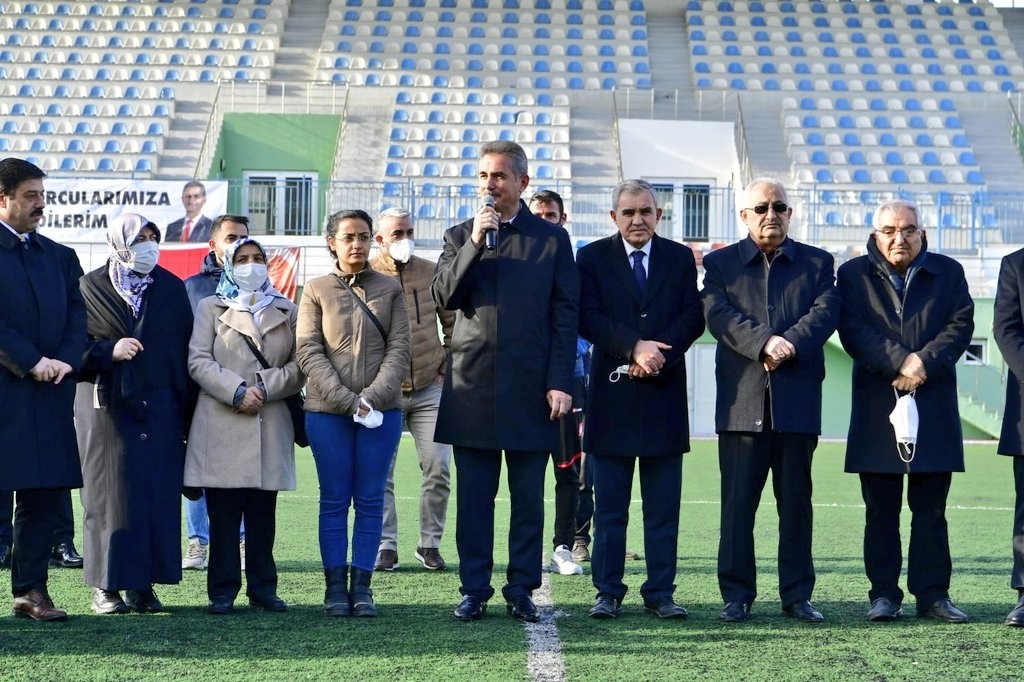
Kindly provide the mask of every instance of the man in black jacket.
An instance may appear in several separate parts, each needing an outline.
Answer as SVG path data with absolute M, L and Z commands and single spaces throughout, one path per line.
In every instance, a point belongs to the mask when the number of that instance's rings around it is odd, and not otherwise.
M 720 616 L 726 622 L 746 621 L 757 593 L 753 533 L 754 520 L 768 472 L 772 472 L 780 524 L 779 561 L 779 587 L 784 613 L 808 622 L 820 622 L 824 618 L 809 602 L 815 581 L 811 552 L 812 525 L 811 464 L 821 426 L 821 400 L 824 371 L 824 345 L 839 321 L 840 301 L 835 289 L 834 260 L 828 252 L 791 240 L 787 235 L 792 211 L 781 183 L 768 177 L 752 180 L 743 194 L 740 214 L 750 236 L 704 257 L 705 279 L 702 293 L 708 330 L 717 338 L 716 369 L 717 390 L 716 413 L 722 493 L 721 533 L 718 557 L 719 586 L 726 605 Z

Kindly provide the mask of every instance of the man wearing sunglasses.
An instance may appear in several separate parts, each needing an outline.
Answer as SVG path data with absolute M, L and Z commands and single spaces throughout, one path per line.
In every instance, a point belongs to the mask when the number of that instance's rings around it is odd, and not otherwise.
M 748 620 L 751 606 L 757 595 L 753 531 L 755 516 L 769 469 L 772 475 L 779 517 L 779 592 L 784 613 L 806 622 L 822 622 L 823 616 L 809 601 L 816 580 L 812 560 L 811 462 L 821 428 L 822 380 L 824 376 L 824 344 L 838 325 L 840 302 L 834 284 L 834 261 L 828 252 L 791 240 L 787 235 L 792 212 L 781 184 L 773 178 L 758 178 L 747 185 L 739 214 L 750 235 L 737 243 L 706 255 L 703 300 L 708 329 L 718 341 L 716 357 L 717 402 L 716 411 L 722 496 L 718 576 L 725 607 L 719 617 L 728 623 Z

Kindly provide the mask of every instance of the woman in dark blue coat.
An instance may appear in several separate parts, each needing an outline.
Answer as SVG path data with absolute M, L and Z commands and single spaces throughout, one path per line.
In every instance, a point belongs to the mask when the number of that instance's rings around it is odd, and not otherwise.
M 195 396 L 186 364 L 193 317 L 184 285 L 175 275 L 157 266 L 160 232 L 156 225 L 135 214 L 125 214 L 109 228 L 107 238 L 113 253 L 106 264 L 82 277 L 81 288 L 87 309 L 89 345 L 84 358 L 75 406 L 84 485 L 82 491 L 86 548 L 85 582 L 93 587 L 92 609 L 98 613 L 151 612 L 163 609 L 152 587 L 154 583 L 175 584 L 181 580 L 180 507 L 187 426 Z
M 871 583 L 869 620 L 890 621 L 900 616 L 903 593 L 898 585 L 902 556 L 899 521 L 905 474 L 908 481 L 908 502 L 913 516 L 908 563 L 908 589 L 915 595 L 919 614 L 951 622 L 966 622 L 967 616 L 953 606 L 948 595 L 951 565 L 944 509 L 953 472 L 965 470 L 954 365 L 967 348 L 973 333 L 973 304 L 962 267 L 951 258 L 928 252 L 924 230 L 919 228 L 917 207 L 907 202 L 896 201 L 883 204 L 876 213 L 875 231 L 867 242 L 868 254 L 845 263 L 838 271 L 838 285 L 843 304 L 839 331 L 842 344 L 854 361 L 851 423 L 847 442 L 846 471 L 859 473 L 867 512 L 864 546 L 866 572 Z M 914 394 L 920 421 L 914 454 L 899 451 L 889 419 L 898 395 Z

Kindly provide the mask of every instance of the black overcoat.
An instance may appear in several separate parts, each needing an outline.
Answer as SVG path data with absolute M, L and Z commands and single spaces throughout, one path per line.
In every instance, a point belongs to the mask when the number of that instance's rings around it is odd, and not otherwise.
M 1008 369 L 1005 404 L 1000 438 L 997 451 L 1006 455 L 1024 455 L 1024 405 L 1022 385 L 1024 381 L 1024 286 L 1024 248 L 1005 256 L 1001 263 L 994 306 L 993 329 L 995 339 Z
M 821 434 L 822 383 L 825 373 L 823 346 L 837 326 L 841 304 L 835 289 L 834 258 L 823 250 L 786 238 L 768 268 L 758 246 L 748 237 L 736 243 L 704 256 L 705 279 L 702 293 L 707 327 L 718 341 L 716 356 L 716 432 L 761 432 L 764 428 L 765 391 L 769 394 L 774 431 L 787 433 Z M 796 347 L 796 357 L 784 363 L 771 374 L 762 367 L 761 352 L 771 335 L 781 335 Z
M 964 470 L 963 442 L 958 406 L 955 364 L 967 348 L 974 330 L 973 314 L 974 308 L 962 267 L 952 258 L 927 252 L 917 272 L 909 279 L 902 302 L 884 272 L 866 255 L 845 262 L 838 270 L 838 286 L 843 304 L 839 332 L 842 344 L 853 359 L 852 404 L 845 468 L 847 472 L 897 473 L 951 472 Z M 892 385 L 901 364 L 911 352 L 917 353 L 924 364 L 928 380 L 914 393 L 920 420 L 916 453 L 908 467 L 899 457 L 889 415 L 897 400 Z
M 697 286 L 694 256 L 688 247 L 655 235 L 651 241 L 650 276 L 642 295 L 629 263 L 622 237 L 617 233 L 581 248 L 577 255 L 581 286 L 580 335 L 594 344 L 587 403 L 588 415 L 584 439 L 584 451 L 598 455 L 651 457 L 674 456 L 689 451 L 687 381 L 684 354 L 705 328 Z M 633 348 L 640 339 L 661 341 L 673 347 L 664 352 L 667 362 L 657 377 L 636 380 L 624 375 L 612 382 L 610 376 L 618 366 L 629 363 Z
M 0 395 L 3 401 L 3 417 L 0 421 L 0 490 L 47 488 L 78 488 L 82 483 L 73 417 L 74 376 L 65 377 L 59 385 L 37 382 L 28 373 L 42 357 L 61 360 L 78 369 L 86 343 L 86 314 L 78 286 L 82 270 L 75 251 L 36 233 L 25 246 L 6 227 L 0 226 L 0 337 Z
M 472 220 L 454 226 L 445 232 L 443 252 L 437 264 L 431 291 L 436 304 L 456 314 L 435 436 L 436 441 L 471 448 L 554 452 L 558 447 L 558 421 L 551 421 L 545 391 L 553 388 L 572 395 L 577 336 L 579 280 L 567 231 L 531 214 L 523 201 L 511 225 L 501 228 L 496 251 L 475 247 L 471 240 Z

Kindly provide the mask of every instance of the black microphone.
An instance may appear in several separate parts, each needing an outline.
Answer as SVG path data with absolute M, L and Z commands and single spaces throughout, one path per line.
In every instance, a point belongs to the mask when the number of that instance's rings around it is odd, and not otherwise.
M 485 249 L 492 251 L 496 249 L 496 244 L 497 230 L 495 229 L 486 231 L 485 236 Z M 483 197 L 483 205 L 487 207 L 494 208 L 494 197 L 488 194 Z

